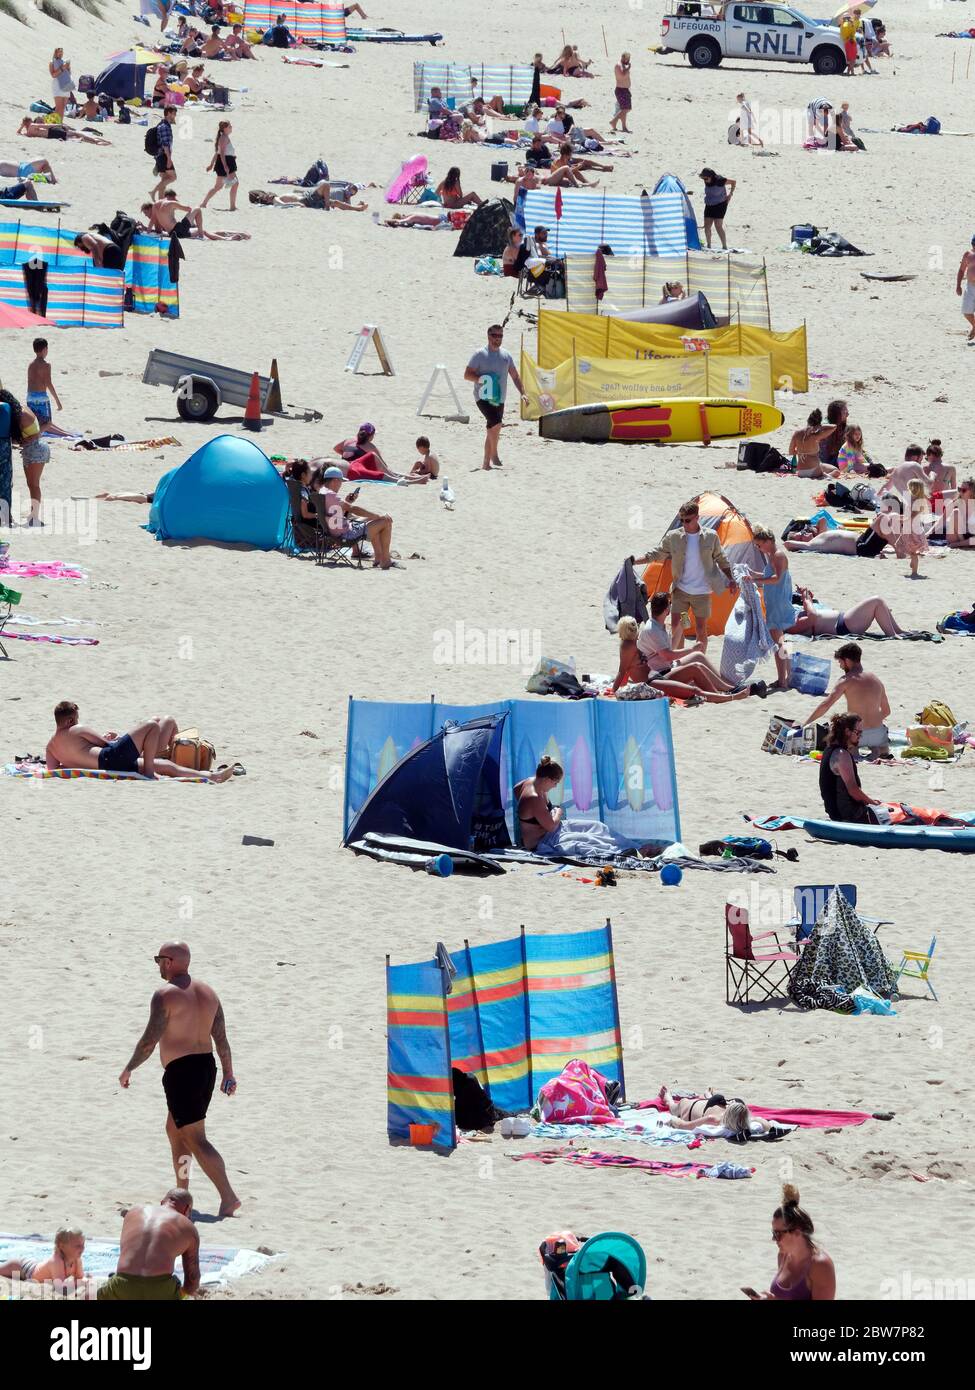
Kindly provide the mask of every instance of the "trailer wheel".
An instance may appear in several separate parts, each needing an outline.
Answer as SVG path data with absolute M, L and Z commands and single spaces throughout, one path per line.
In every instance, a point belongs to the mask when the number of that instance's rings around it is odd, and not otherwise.
M 689 61 L 692 67 L 699 68 L 715 68 L 720 65 L 722 57 L 721 50 L 715 41 L 707 37 L 701 37 L 693 40 L 686 50 Z
M 189 384 L 189 389 L 184 393 L 181 388 L 177 396 L 177 408 L 180 418 L 190 423 L 204 423 L 213 419 L 220 404 L 219 394 L 212 382 L 193 378 Z
M 844 58 L 835 47 L 827 46 L 815 50 L 812 56 L 812 65 L 816 74 L 822 76 L 840 74 L 845 68 L 846 64 Z

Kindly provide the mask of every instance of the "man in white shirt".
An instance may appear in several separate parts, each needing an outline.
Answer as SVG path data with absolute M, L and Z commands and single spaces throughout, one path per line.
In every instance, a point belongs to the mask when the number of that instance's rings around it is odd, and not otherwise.
M 707 628 L 711 610 L 711 594 L 727 587 L 736 592 L 730 565 L 715 531 L 701 531 L 698 502 L 694 499 L 681 507 L 679 513 L 680 525 L 666 534 L 660 546 L 634 562 L 635 566 L 670 559 L 672 574 L 671 646 L 679 650 L 683 645 L 685 628 L 689 628 L 689 614 L 694 614 L 699 650 L 703 654 L 707 647 Z

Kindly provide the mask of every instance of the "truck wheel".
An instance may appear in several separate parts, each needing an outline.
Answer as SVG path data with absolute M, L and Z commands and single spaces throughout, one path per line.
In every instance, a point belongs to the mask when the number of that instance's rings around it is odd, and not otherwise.
M 190 423 L 205 423 L 213 418 L 219 406 L 219 397 L 216 387 L 210 382 L 194 378 L 189 393 L 184 397 L 181 393 L 177 397 L 177 408 L 180 418 Z
M 816 74 L 821 76 L 836 75 L 845 70 L 846 64 L 844 56 L 835 48 L 830 46 L 816 49 L 812 56 L 812 65 Z
M 686 51 L 691 66 L 697 68 L 715 68 L 720 65 L 722 54 L 714 40 L 706 37 L 694 39 L 688 46 Z

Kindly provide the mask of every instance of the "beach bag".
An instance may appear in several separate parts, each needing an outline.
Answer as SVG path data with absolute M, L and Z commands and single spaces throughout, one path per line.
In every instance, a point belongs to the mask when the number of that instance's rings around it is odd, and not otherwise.
M 490 1128 L 501 1115 L 476 1077 L 453 1066 L 451 1071 L 456 1127 L 461 1130 L 480 1130 Z
M 861 510 L 878 510 L 879 501 L 875 491 L 868 483 L 860 482 L 851 486 L 849 490 L 851 500 L 856 507 Z
M 197 728 L 191 728 L 177 732 L 172 747 L 172 759 L 178 766 L 196 771 L 209 771 L 215 762 L 216 756 L 214 745 L 202 738 Z
M 154 158 L 158 156 L 160 150 L 158 132 L 158 126 L 153 125 L 147 128 L 144 139 L 144 149 L 147 154 Z
M 954 752 L 953 730 L 943 725 L 925 725 L 909 726 L 906 731 L 910 747 L 905 752 L 905 756 L 914 756 L 920 753 L 935 753 L 951 756 Z
M 789 467 L 788 460 L 774 447 L 759 441 L 742 441 L 739 445 L 737 468 L 760 472 L 776 472 Z
M 825 743 L 826 725 L 820 725 L 797 728 L 794 721 L 772 716 L 762 746 L 762 751 L 775 755 L 798 756 L 808 755 L 818 748 L 820 736 Z
M 942 632 L 956 632 L 975 636 L 975 614 L 965 612 L 958 610 L 953 613 L 949 614 L 937 624 L 937 631 Z
M 919 723 L 925 725 L 944 726 L 953 729 L 958 722 L 950 708 L 945 702 L 936 699 L 925 706 L 919 718 Z
M 925 133 L 935 135 L 940 134 L 942 127 L 940 120 L 931 115 L 925 122 Z
M 490 177 L 492 182 L 504 182 L 508 173 L 508 161 L 496 161 L 491 164 L 490 169 Z
M 576 680 L 574 661 L 567 663 L 560 660 L 541 657 L 533 673 L 529 676 L 526 688 L 530 693 L 543 694 L 550 693 L 552 680 L 569 676 Z
M 825 694 L 828 687 L 830 668 L 829 660 L 804 653 L 797 653 L 792 657 L 790 687 L 805 694 L 816 696 Z

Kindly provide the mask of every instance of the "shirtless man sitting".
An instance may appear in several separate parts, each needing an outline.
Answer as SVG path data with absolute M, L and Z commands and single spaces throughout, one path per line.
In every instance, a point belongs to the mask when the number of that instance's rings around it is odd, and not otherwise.
M 845 698 L 848 712 L 863 721 L 860 747 L 869 749 L 874 756 L 886 756 L 889 751 L 889 733 L 885 722 L 891 711 L 888 697 L 884 685 L 878 677 L 863 670 L 861 646 L 850 641 L 836 650 L 834 656 L 843 673 L 831 693 L 820 702 L 805 721 L 806 726 L 812 725 L 841 698 Z
M 905 451 L 904 461 L 891 469 L 884 484 L 884 491 L 897 491 L 905 500 L 909 495 L 909 482 L 917 480 L 929 486 L 929 479 L 923 468 L 924 452 L 920 445 L 910 444 Z
M 215 773 L 198 772 L 180 766 L 166 758 L 179 727 L 173 718 L 154 717 L 121 736 L 113 731 L 103 734 L 80 724 L 77 703 L 62 700 L 54 709 L 56 731 L 46 747 L 46 763 L 48 771 L 63 769 L 97 769 L 101 771 L 139 773 L 151 779 L 159 775 L 175 778 L 224 782 L 234 775 L 231 767 Z
M 98 1290 L 97 1301 L 174 1301 L 196 1293 L 200 1286 L 199 1235 L 191 1220 L 192 1198 L 187 1190 L 177 1187 L 168 1191 L 158 1206 L 138 1206 L 126 1211 L 123 1221 L 117 1270 Z M 182 1287 L 174 1272 L 176 1258 L 181 1258 L 183 1275 Z
M 224 54 L 235 59 L 255 59 L 255 55 L 243 36 L 243 26 L 239 24 L 233 24 L 231 33 L 224 42 Z
M 212 26 L 210 35 L 202 45 L 201 56 L 210 59 L 219 59 L 225 57 L 225 44 L 220 35 L 219 26 Z
M 150 1057 L 158 1042 L 163 1069 L 163 1085 L 168 1107 L 166 1128 L 177 1185 L 186 1184 L 194 1157 L 220 1194 L 219 1218 L 229 1217 L 241 1204 L 228 1180 L 224 1160 L 205 1134 L 205 1121 L 217 1074 L 212 1048 L 215 1044 L 222 1068 L 221 1091 L 230 1098 L 237 1090 L 221 1001 L 212 987 L 189 976 L 190 950 L 185 942 L 164 943 L 154 958 L 165 984 L 152 995 L 149 1021 L 118 1081 L 124 1090 L 129 1088 L 132 1072 Z

